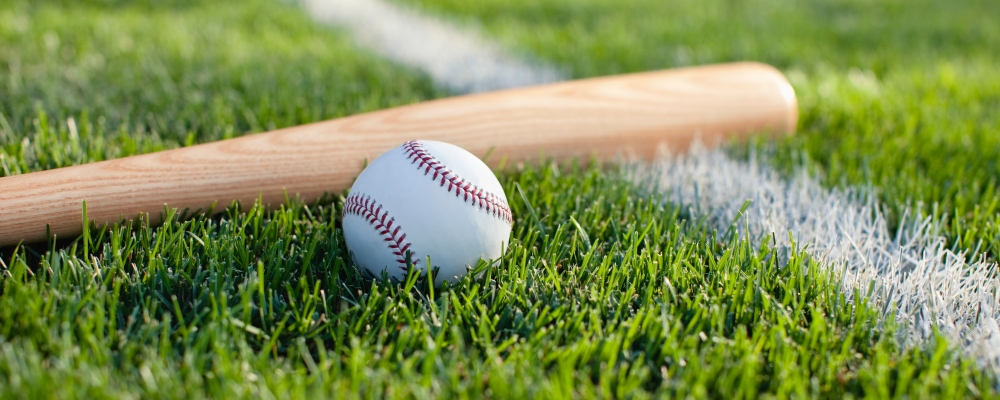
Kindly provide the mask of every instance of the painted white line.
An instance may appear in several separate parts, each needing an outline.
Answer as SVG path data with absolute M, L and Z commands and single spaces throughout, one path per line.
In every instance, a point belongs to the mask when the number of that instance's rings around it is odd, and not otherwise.
M 546 83 L 563 80 L 566 76 L 555 67 L 520 59 L 503 50 L 499 45 L 483 38 L 476 32 L 465 29 L 382 0 L 301 0 L 306 11 L 319 21 L 346 29 L 359 44 L 391 60 L 427 73 L 435 83 L 457 93 L 481 92 Z
M 871 299 L 886 313 L 894 310 L 901 325 L 900 337 L 906 346 L 919 346 L 932 337 L 934 326 L 952 343 L 979 360 L 982 365 L 1000 373 L 1000 284 L 996 264 L 970 260 L 946 248 L 939 221 L 906 215 L 896 233 L 890 231 L 871 188 L 847 190 L 826 189 L 804 171 L 787 180 L 752 157 L 749 162 L 734 161 L 721 151 L 695 146 L 687 156 L 667 156 L 658 162 L 634 167 L 632 177 L 636 181 L 664 192 L 669 200 L 688 208 L 693 215 L 703 215 L 722 233 L 729 228 L 747 199 L 752 202 L 737 225 L 740 235 L 755 243 L 772 236 L 786 253 L 791 249 L 790 232 L 800 249 L 808 244 L 808 251 L 824 266 L 834 268 L 840 277 L 845 295 L 852 300 L 855 288 L 866 294 L 872 287 Z
M 994 371 L 1000 372 L 1000 284 L 996 264 L 969 260 L 946 248 L 939 221 L 906 216 L 897 233 L 890 232 L 871 188 L 848 190 L 827 190 L 805 172 L 787 180 L 766 167 L 766 162 L 732 160 L 719 150 L 708 150 L 696 146 L 688 156 L 669 156 L 652 165 L 636 166 L 632 179 L 668 192 L 670 200 L 689 208 L 693 215 L 704 215 L 722 232 L 727 230 L 746 199 L 752 201 L 736 228 L 754 243 L 771 236 L 786 253 L 791 250 L 790 232 L 800 248 L 808 244 L 808 251 L 824 266 L 836 269 L 846 297 L 853 300 L 855 288 L 866 294 L 871 287 L 870 299 L 886 313 L 893 311 L 903 326 L 900 335 L 905 345 L 918 346 L 932 337 L 934 326 L 950 341 Z M 556 67 L 522 61 L 477 34 L 381 0 L 300 0 L 315 19 L 344 28 L 362 45 L 389 59 L 427 73 L 435 83 L 458 93 L 485 91 L 552 82 L 565 78 Z

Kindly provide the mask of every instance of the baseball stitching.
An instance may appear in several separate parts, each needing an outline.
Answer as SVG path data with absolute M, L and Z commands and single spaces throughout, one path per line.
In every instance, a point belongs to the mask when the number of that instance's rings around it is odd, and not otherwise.
M 454 187 L 456 197 L 463 196 L 463 201 L 479 208 L 503 220 L 508 224 L 512 224 L 512 213 L 507 203 L 494 195 L 464 180 L 444 165 L 423 148 L 422 144 L 417 141 L 409 141 L 402 145 L 407 157 L 413 164 L 417 164 L 417 170 L 423 169 L 425 176 L 433 171 L 432 180 L 437 181 L 440 175 L 440 186 L 444 188 L 447 183 L 447 190 L 450 194 Z
M 400 268 L 404 271 L 408 271 L 406 260 L 406 251 L 410 248 L 411 243 L 405 241 L 406 235 L 402 230 L 400 225 L 396 224 L 393 218 L 389 217 L 388 212 L 382 208 L 381 204 L 377 204 L 369 198 L 371 197 L 352 193 L 346 198 L 344 209 L 344 215 L 353 214 L 361 217 L 368 221 L 371 226 L 382 235 L 390 250 L 396 257 Z M 418 264 L 419 259 L 411 260 L 414 265 Z

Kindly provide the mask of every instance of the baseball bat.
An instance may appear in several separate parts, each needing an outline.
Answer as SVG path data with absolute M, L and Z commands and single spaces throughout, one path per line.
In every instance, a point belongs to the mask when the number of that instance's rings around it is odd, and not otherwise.
M 760 63 L 734 63 L 578 80 L 547 85 L 436 100 L 194 146 L 100 162 L 0 178 L 0 245 L 47 240 L 47 232 L 64 238 L 81 234 L 83 201 L 90 221 L 103 225 L 147 214 L 155 224 L 166 206 L 183 210 L 209 210 L 213 204 L 250 203 L 261 197 L 265 205 L 283 203 L 286 193 L 310 203 L 325 193 L 343 191 L 362 170 L 364 162 L 405 141 L 415 139 L 438 140 L 458 145 L 481 157 L 490 152 L 491 167 L 504 157 L 510 162 L 539 161 L 540 153 L 557 160 L 595 156 L 603 161 L 623 155 L 651 158 L 662 144 L 683 152 L 697 138 L 709 143 L 757 132 L 791 134 L 797 124 L 797 103 L 791 86 L 778 70 Z

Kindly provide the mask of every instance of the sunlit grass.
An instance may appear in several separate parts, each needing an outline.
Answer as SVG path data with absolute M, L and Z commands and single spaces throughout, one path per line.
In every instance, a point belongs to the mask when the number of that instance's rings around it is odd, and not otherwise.
M 510 46 L 568 68 L 580 77 L 723 62 L 751 60 L 773 64 L 788 75 L 800 100 L 800 125 L 798 135 L 778 143 L 780 156 L 790 163 L 806 156 L 829 185 L 877 186 L 892 219 L 898 219 L 905 207 L 921 205 L 924 213 L 949 217 L 948 238 L 957 250 L 972 249 L 995 258 L 1000 250 L 1000 223 L 997 186 L 1000 119 L 1000 26 L 994 2 L 982 0 L 956 2 L 914 1 L 771 0 L 756 2 L 561 0 L 540 2 L 525 0 L 398 0 L 402 3 L 445 15 L 485 31 Z
M 448 288 L 434 289 L 417 276 L 397 285 L 363 280 L 347 259 L 338 223 L 340 202 L 305 205 L 295 202 L 271 213 L 254 206 L 239 213 L 234 207 L 220 217 L 180 220 L 172 213 L 163 227 L 118 228 L 105 234 L 95 231 L 66 247 L 34 255 L 33 249 L 20 251 L 8 260 L 0 303 L 0 373 L 8 377 L 10 393 L 52 394 L 129 392 L 170 396 L 260 394 L 343 394 L 523 397 L 576 394 L 618 396 L 652 391 L 677 395 L 754 396 L 758 393 L 813 395 L 874 394 L 961 395 L 989 389 L 989 379 L 947 351 L 947 343 L 902 353 L 894 341 L 893 324 L 868 305 L 845 302 L 838 286 L 805 253 L 778 254 L 766 243 L 755 244 L 718 237 L 675 209 L 600 170 L 529 169 L 504 173 L 505 189 L 512 194 L 517 227 L 509 250 L 500 265 Z M 45 384 L 59 378 L 61 386 Z
M 428 397 L 713 396 L 717 397 L 798 396 L 994 396 L 994 378 L 954 352 L 944 340 L 905 350 L 896 343 L 895 323 L 869 304 L 847 302 L 834 278 L 801 248 L 786 254 L 771 244 L 740 241 L 621 178 L 615 166 L 553 166 L 543 162 L 541 167 L 509 167 L 499 173 L 516 218 L 510 249 L 495 269 L 479 265 L 479 275 L 436 290 L 416 276 L 397 284 L 363 280 L 346 255 L 339 224 L 341 193 L 310 205 L 293 200 L 271 212 L 247 203 L 214 216 L 181 216 L 168 209 L 163 226 L 142 224 L 90 231 L 78 239 L 0 249 L 0 397 L 300 397 L 311 396 Z M 423 100 L 441 95 L 422 77 L 364 54 L 341 35 L 316 26 L 295 9 L 267 2 L 89 2 L 17 2 L 0 16 L 0 166 L 10 175 L 159 150 Z M 494 13 L 502 24 L 483 17 L 486 30 L 586 75 L 743 58 L 769 60 L 785 68 L 800 94 L 803 110 L 802 134 L 778 146 L 789 157 L 805 150 L 831 185 L 871 181 L 885 185 L 884 195 L 984 210 L 953 225 L 956 244 L 986 238 L 993 225 L 988 160 L 972 157 L 990 152 L 996 79 L 975 60 L 992 57 L 985 49 L 953 64 L 923 63 L 933 51 L 916 39 L 915 54 L 870 55 L 865 39 L 835 41 L 816 51 L 814 36 L 782 37 L 787 47 L 766 46 L 762 41 L 827 13 L 809 9 L 742 8 L 734 15 L 713 5 L 685 4 L 686 16 L 647 3 L 642 21 L 663 17 L 660 27 L 716 45 L 679 50 L 636 52 L 640 45 L 657 37 L 623 23 L 643 7 L 574 1 L 511 5 Z M 844 36 L 903 42 L 894 32 L 924 32 L 916 26 L 888 21 L 879 29 L 840 29 Z M 972 33 L 991 35 L 989 28 L 964 28 L 939 51 L 957 54 Z M 956 182 L 983 183 L 937 190 L 953 168 Z M 453 13 L 474 16 L 491 6 L 482 2 Z M 928 29 L 949 28 L 955 21 L 929 18 Z M 746 25 L 718 20 L 746 14 Z M 949 140 L 967 132 L 972 146 Z M 768 17 L 799 12 L 800 20 Z M 963 84 L 978 75 L 979 86 Z

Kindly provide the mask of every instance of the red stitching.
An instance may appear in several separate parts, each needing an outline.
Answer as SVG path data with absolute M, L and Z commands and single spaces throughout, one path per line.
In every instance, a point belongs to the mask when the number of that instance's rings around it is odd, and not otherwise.
M 376 204 L 370 197 L 359 194 L 351 193 L 345 201 L 344 216 L 351 214 L 357 215 L 363 218 L 369 222 L 377 232 L 383 236 L 391 252 L 396 255 L 399 266 L 403 271 L 407 271 L 406 259 L 406 252 L 410 249 L 411 243 L 405 241 L 406 234 L 402 232 L 400 225 L 394 223 L 394 219 L 388 216 L 388 212 L 384 210 L 380 204 Z M 413 265 L 417 265 L 420 259 L 411 260 Z
M 413 164 L 417 164 L 417 170 L 423 169 L 424 175 L 429 175 L 432 171 L 431 179 L 437 182 L 440 175 L 440 186 L 444 188 L 447 183 L 446 190 L 450 193 L 454 187 L 456 197 L 462 196 L 463 202 L 471 202 L 472 206 L 477 206 L 496 217 L 500 218 L 509 224 L 512 224 L 512 213 L 506 201 L 464 180 L 428 153 L 418 141 L 409 141 L 402 145 L 407 157 Z

